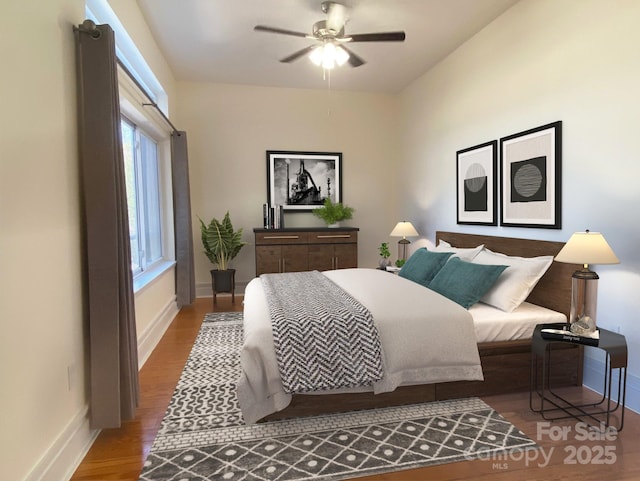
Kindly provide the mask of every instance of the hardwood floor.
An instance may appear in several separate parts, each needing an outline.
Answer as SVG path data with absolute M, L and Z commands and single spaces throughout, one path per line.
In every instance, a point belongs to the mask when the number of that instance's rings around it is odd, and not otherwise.
M 626 411 L 624 430 L 613 439 L 583 440 L 584 434 L 574 419 L 545 424 L 539 415 L 529 411 L 529 393 L 484 397 L 486 402 L 540 445 L 541 449 L 529 452 L 529 458 L 513 456 L 503 459 L 483 459 L 359 478 L 364 481 L 463 480 L 511 480 L 516 481 L 540 479 L 569 480 L 640 480 L 640 415 L 630 411 Z M 141 400 L 136 419 L 125 423 L 121 428 L 102 431 L 71 479 L 75 481 L 138 480 L 145 459 L 149 451 L 206 312 L 212 312 L 212 300 L 204 298 L 181 310 L 140 372 Z M 215 311 L 242 311 L 242 298 L 237 296 L 235 306 L 228 296 L 219 296 Z M 578 398 L 593 398 L 593 392 L 583 388 L 575 388 L 571 395 Z M 564 437 L 560 435 L 562 428 L 566 430 Z

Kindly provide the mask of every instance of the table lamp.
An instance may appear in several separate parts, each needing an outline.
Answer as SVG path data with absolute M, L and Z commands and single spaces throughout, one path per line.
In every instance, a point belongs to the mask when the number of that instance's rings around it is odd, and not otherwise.
M 395 237 L 402 237 L 402 239 L 398 241 L 398 258 L 402 260 L 406 261 L 407 257 L 407 248 L 410 241 L 405 237 L 412 236 L 418 236 L 419 234 L 411 223 L 407 221 L 402 221 L 397 223 L 393 230 L 391 231 L 390 236 Z
M 568 263 L 583 264 L 583 269 L 574 272 L 572 276 L 572 294 L 569 321 L 571 333 L 582 335 L 596 331 L 597 287 L 599 278 L 596 272 L 589 269 L 589 264 L 619 264 L 619 260 L 601 233 L 587 230 L 583 232 L 575 232 L 554 259 L 559 262 Z

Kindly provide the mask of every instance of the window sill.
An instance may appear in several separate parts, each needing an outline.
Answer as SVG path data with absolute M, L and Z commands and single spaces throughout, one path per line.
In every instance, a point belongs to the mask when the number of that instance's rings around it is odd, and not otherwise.
M 159 277 L 174 266 L 177 262 L 165 260 L 159 262 L 151 268 L 136 276 L 133 280 L 133 288 L 135 295 L 151 284 Z

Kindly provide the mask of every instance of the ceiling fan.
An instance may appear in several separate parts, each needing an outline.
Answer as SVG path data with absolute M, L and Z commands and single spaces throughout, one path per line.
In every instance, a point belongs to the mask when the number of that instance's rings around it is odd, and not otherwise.
M 328 70 L 348 62 L 350 66 L 355 67 L 363 65 L 365 61 L 346 46 L 347 43 L 364 42 L 399 42 L 404 41 L 406 36 L 404 31 L 368 33 L 345 35 L 345 26 L 347 19 L 347 6 L 331 1 L 324 1 L 321 5 L 322 11 L 327 14 L 327 19 L 316 22 L 313 26 L 311 34 L 262 25 L 256 25 L 253 30 L 257 31 L 294 36 L 315 40 L 314 44 L 297 51 L 279 61 L 285 63 L 290 63 L 308 54 L 312 62 Z

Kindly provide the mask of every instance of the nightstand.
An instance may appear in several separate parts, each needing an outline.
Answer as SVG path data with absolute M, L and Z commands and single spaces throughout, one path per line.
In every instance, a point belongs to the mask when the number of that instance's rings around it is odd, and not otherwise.
M 610 426 L 610 415 L 621 408 L 618 431 L 623 430 L 624 416 L 628 352 L 625 336 L 599 327 L 599 344 L 592 347 L 605 351 L 606 357 L 602 398 L 596 402 L 581 404 L 574 404 L 555 392 L 549 384 L 552 369 L 551 354 L 554 345 L 563 344 L 575 344 L 567 341 L 543 338 L 541 332 L 543 328 L 562 329 L 566 324 L 540 324 L 536 326 L 532 338 L 532 355 L 530 397 L 530 410 L 541 414 L 545 420 L 556 420 L 572 417 L 578 419 L 586 418 L 599 424 L 603 422 L 606 427 Z M 617 371 L 617 390 L 616 399 L 612 401 L 612 384 L 614 384 L 614 370 Z M 539 407 L 534 407 L 534 401 L 537 397 Z M 541 358 L 541 370 L 539 365 Z

